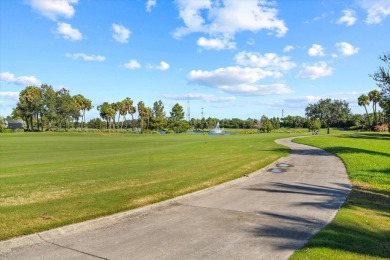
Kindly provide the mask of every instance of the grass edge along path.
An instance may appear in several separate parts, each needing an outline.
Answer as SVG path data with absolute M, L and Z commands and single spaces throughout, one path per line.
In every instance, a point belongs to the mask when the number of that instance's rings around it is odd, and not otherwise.
M 203 189 L 237 178 L 260 169 L 281 157 L 288 155 L 290 149 L 274 143 L 275 139 L 294 136 L 294 134 L 273 134 L 218 136 L 196 135 L 146 135 L 67 133 L 21 133 L 1 136 L 0 151 L 1 164 L 0 179 L 0 241 L 116 213 L 144 206 Z
M 345 165 L 353 186 L 351 192 L 344 204 L 330 224 L 312 237 L 304 247 L 293 254 L 290 259 L 390 259 L 390 134 L 366 133 L 357 133 L 332 136 L 321 136 L 310 138 L 295 139 L 294 142 L 318 147 L 334 154 L 341 158 Z

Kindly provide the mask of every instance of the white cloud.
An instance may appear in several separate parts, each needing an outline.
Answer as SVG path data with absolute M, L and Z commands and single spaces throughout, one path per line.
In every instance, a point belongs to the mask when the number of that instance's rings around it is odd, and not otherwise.
M 255 85 L 257 84 L 252 85 L 240 84 L 242 85 L 230 86 L 221 86 L 220 89 L 227 93 L 245 96 L 253 96 L 274 95 L 287 94 L 292 92 L 285 84 L 281 84 L 259 85 Z
M 246 51 L 238 53 L 235 57 L 236 64 L 253 67 L 267 68 L 272 70 L 283 71 L 287 71 L 297 66 L 296 64 L 290 61 L 290 57 L 286 56 L 279 56 L 275 53 L 267 53 L 263 55 L 259 53 L 253 52 L 244 52 Z
M 352 45 L 346 42 L 338 42 L 337 44 L 336 42 L 336 47 L 338 47 L 338 51 L 343 55 L 346 56 L 350 56 L 355 54 L 358 53 L 359 49 L 360 48 L 355 47 Z
M 204 102 L 213 103 L 223 103 L 230 102 L 236 100 L 236 97 L 230 96 L 232 97 L 215 97 L 214 95 L 197 93 L 191 93 L 187 94 L 177 94 L 179 95 L 167 94 L 163 95 L 166 99 L 177 100 L 189 100 L 187 99 L 194 100 L 200 100 Z
M 0 92 L 0 97 L 3 98 L 9 98 L 14 100 L 18 100 L 19 96 L 19 92 Z
M 306 65 L 303 70 L 300 71 L 297 77 L 302 79 L 306 79 L 308 78 L 313 80 L 318 78 L 321 77 L 329 76 L 333 74 L 333 68 L 329 67 L 328 66 L 326 62 L 318 62 L 311 66 Z
M 123 43 L 127 43 L 131 33 L 131 31 L 127 28 L 122 25 L 116 24 L 112 24 L 112 28 L 114 31 L 113 35 L 111 36 L 118 42 Z
M 146 6 L 146 8 L 147 12 L 151 12 L 151 8 L 155 6 L 156 5 L 156 1 L 158 0 L 148 0 Z
M 56 20 L 59 17 L 72 18 L 74 15 L 75 11 L 73 5 L 78 3 L 78 0 L 28 0 L 28 3 L 31 5 L 32 9 L 42 15 L 47 17 L 52 20 Z
M 85 61 L 96 61 L 101 62 L 105 60 L 106 58 L 104 56 L 98 55 L 88 55 L 84 53 L 66 53 L 65 56 L 69 58 L 78 59 L 80 58 L 84 60 Z
M 3 72 L 1 73 L 0 74 L 0 81 L 6 82 L 8 83 L 12 83 L 17 85 L 26 86 L 32 85 L 36 86 L 40 86 L 41 85 L 41 81 L 39 80 L 34 76 L 25 76 L 15 77 L 15 75 L 9 72 Z
M 308 54 L 311 56 L 325 56 L 324 48 L 320 45 L 316 44 L 313 44 L 311 48 L 308 50 Z
M 225 68 L 220 68 L 213 71 L 191 70 L 188 76 L 188 79 L 190 83 L 215 87 L 216 86 L 234 85 L 245 84 L 249 84 L 254 83 L 263 78 L 275 76 L 275 72 L 264 70 L 260 68 L 252 68 L 230 67 Z
M 177 28 L 173 34 L 175 38 L 181 38 L 191 33 L 198 32 L 204 33 L 208 35 L 213 39 L 227 39 L 227 42 L 231 42 L 237 32 L 246 31 L 257 32 L 261 30 L 268 30 L 276 33 L 277 38 L 285 35 L 288 29 L 285 25 L 284 21 L 277 18 L 278 10 L 272 7 L 273 3 L 262 0 L 248 0 L 244 1 L 230 0 L 213 1 L 209 0 L 177 0 L 179 12 L 179 16 L 183 21 L 185 26 Z M 204 45 L 210 47 L 209 43 Z
M 136 69 L 141 68 L 141 67 L 140 63 L 136 60 L 133 59 L 131 60 L 127 63 L 123 65 L 124 67 L 128 69 L 133 69 L 131 70 Z
M 365 20 L 367 24 L 377 24 L 382 22 L 382 20 L 386 18 L 386 16 L 390 15 L 390 1 L 386 0 L 360 0 L 359 3 L 362 8 L 366 10 L 368 14 L 366 20 Z
M 165 71 L 169 69 L 170 67 L 170 66 L 167 62 L 163 61 L 161 61 L 159 65 L 159 66 L 154 67 L 154 69 L 161 70 L 161 71 Z
M 290 93 L 291 91 L 286 85 L 282 84 L 260 85 L 255 83 L 267 77 L 278 77 L 279 73 L 261 69 L 262 68 L 253 68 L 245 67 L 247 68 L 235 67 L 228 67 L 224 68 L 221 68 L 211 71 L 194 70 L 189 73 L 187 78 L 189 83 L 202 85 L 216 88 L 228 93 L 239 95 L 259 95 L 282 94 Z
M 285 48 L 283 50 L 283 52 L 289 52 L 293 50 L 294 50 L 294 46 L 290 45 L 289 45 L 285 46 Z
M 356 12 L 352 10 L 347 10 L 349 9 L 342 11 L 343 15 L 336 23 L 341 24 L 345 23 L 347 27 L 353 25 L 357 21 Z
M 72 41 L 76 41 L 84 39 L 83 38 L 83 36 L 79 30 L 71 27 L 73 26 L 67 23 L 58 22 L 60 23 L 57 23 L 57 27 L 55 31 L 55 33 L 59 34 L 60 35 L 65 39 Z
M 200 37 L 197 42 L 198 46 L 200 46 L 206 49 L 214 49 L 218 50 L 229 49 L 235 49 L 236 45 L 236 43 L 232 42 L 230 42 L 230 40 L 226 38 L 222 39 L 217 38 L 211 39 L 207 39 L 203 37 Z

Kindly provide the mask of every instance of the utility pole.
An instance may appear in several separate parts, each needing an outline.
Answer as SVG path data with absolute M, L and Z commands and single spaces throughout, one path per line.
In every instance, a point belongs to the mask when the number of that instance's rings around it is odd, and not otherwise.
M 203 106 L 201 109 L 201 119 L 204 117 Z

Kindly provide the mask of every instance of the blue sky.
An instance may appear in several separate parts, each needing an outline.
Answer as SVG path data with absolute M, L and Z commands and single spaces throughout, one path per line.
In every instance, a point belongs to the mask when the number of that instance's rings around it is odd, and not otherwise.
M 105 101 L 114 102 L 130 97 L 136 103 L 143 100 L 148 107 L 161 98 L 164 104 L 167 115 L 175 103 L 180 103 L 187 109 L 187 100 L 190 99 L 190 116 L 199 119 L 203 107 L 204 117 L 231 118 L 259 118 L 263 115 L 280 117 L 284 108 L 284 115 L 304 115 L 304 107 L 322 98 L 343 99 L 349 102 L 353 113 L 363 113 L 363 109 L 357 106 L 356 101 L 358 96 L 376 88 L 375 82 L 369 77 L 381 64 L 378 56 L 390 50 L 390 0 L 346 0 L 342 1 L 288 0 L 271 1 L 259 0 L 154 0 L 9 0 L 0 2 L 0 115 L 9 115 L 17 102 L 19 92 L 27 85 L 51 84 L 55 89 L 66 87 L 72 95 L 81 94 L 92 100 L 95 108 L 88 112 L 87 118 L 99 117 L 96 106 Z

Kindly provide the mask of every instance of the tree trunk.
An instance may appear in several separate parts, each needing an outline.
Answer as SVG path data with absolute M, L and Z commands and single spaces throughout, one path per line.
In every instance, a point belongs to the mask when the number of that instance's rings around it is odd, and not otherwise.
M 364 106 L 366 113 L 366 125 L 368 129 L 369 129 L 371 125 L 368 113 L 367 108 L 365 105 Z

